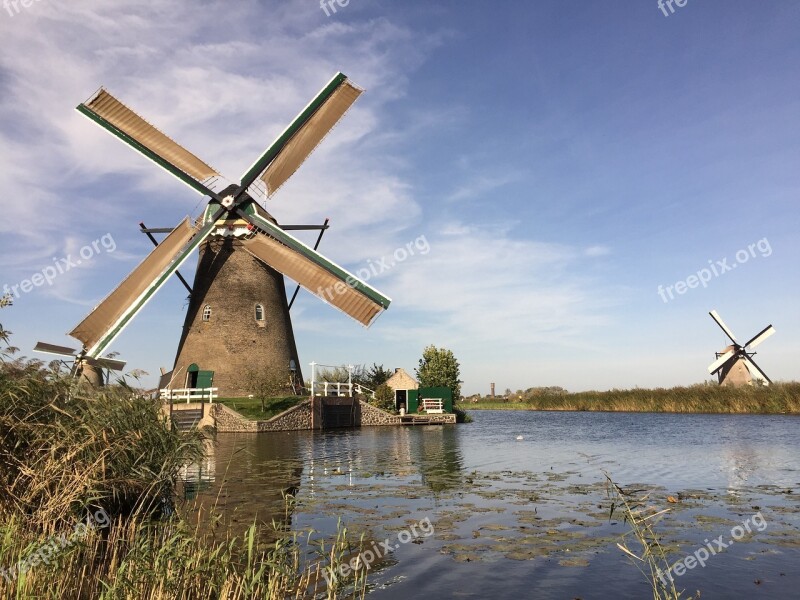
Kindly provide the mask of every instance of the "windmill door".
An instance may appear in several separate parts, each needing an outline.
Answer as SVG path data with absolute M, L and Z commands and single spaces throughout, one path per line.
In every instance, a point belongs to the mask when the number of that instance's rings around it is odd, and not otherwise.
M 209 371 L 199 370 L 197 373 L 197 383 L 196 387 L 203 389 L 213 387 L 213 381 L 214 371 Z
M 213 387 L 213 379 L 214 371 L 208 371 L 200 370 L 196 364 L 191 364 L 187 370 L 186 387 L 192 389 L 203 389 Z

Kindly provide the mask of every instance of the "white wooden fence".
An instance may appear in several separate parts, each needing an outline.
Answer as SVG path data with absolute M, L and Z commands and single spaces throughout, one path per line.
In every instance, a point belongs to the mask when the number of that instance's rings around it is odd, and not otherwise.
M 172 389 L 160 389 L 160 399 L 167 402 L 176 402 L 185 401 L 186 403 L 197 402 L 208 402 L 213 405 L 213 399 L 218 398 L 218 388 L 194 388 Z

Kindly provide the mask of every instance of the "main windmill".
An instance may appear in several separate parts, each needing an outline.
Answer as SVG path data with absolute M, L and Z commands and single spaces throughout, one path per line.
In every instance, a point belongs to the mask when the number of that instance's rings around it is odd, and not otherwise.
M 76 358 L 84 364 L 98 359 L 161 287 L 197 249 L 200 255 L 171 380 L 171 387 L 218 387 L 222 396 L 241 396 L 252 392 L 251 376 L 261 372 L 302 381 L 283 275 L 368 327 L 390 303 L 389 298 L 287 232 L 305 226 L 282 226 L 254 198 L 270 198 L 299 167 L 363 92 L 339 72 L 242 176 L 240 184 L 231 184 L 215 169 L 175 142 L 102 88 L 76 109 L 208 199 L 208 204 L 199 220 L 185 219 L 69 334 L 84 344 Z
M 727 327 L 716 311 L 712 310 L 709 314 L 733 344 L 716 353 L 716 360 L 707 368 L 710 374 L 717 374 L 720 385 L 749 385 L 754 381 L 760 381 L 762 385 L 768 385 L 772 383 L 768 376 L 763 372 L 753 359 L 755 353 L 753 349 L 775 333 L 774 327 L 770 324 L 752 338 L 743 344 L 739 344 L 731 330 Z

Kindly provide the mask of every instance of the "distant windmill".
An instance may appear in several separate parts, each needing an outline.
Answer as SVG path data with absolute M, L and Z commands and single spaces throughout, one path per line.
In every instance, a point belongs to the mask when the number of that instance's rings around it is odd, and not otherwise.
M 716 353 L 717 359 L 707 368 L 710 374 L 717 374 L 720 385 L 741 385 L 752 384 L 752 380 L 759 380 L 765 385 L 773 383 L 753 360 L 753 349 L 775 333 L 774 327 L 769 325 L 743 345 L 739 344 L 731 331 L 724 323 L 716 311 L 712 310 L 709 314 L 733 343 L 720 352 Z
M 34 352 L 57 355 L 72 360 L 71 374 L 93 385 L 100 386 L 105 383 L 103 369 L 110 371 L 122 371 L 126 362 L 109 358 L 93 358 L 87 357 L 80 351 L 67 347 L 37 341 Z
M 209 199 L 203 215 L 194 222 L 186 218 L 69 334 L 84 344 L 78 355 L 82 361 L 96 361 L 160 288 L 197 249 L 199 253 L 198 267 L 190 290 L 191 296 L 173 372 L 174 387 L 218 387 L 221 395 L 241 396 L 251 392 L 250 374 L 270 373 L 302 381 L 284 283 L 284 275 L 367 327 L 390 305 L 390 299 L 285 231 L 295 229 L 327 229 L 323 226 L 282 226 L 252 197 L 269 198 L 299 167 L 363 92 L 339 72 L 243 175 L 239 184 L 231 185 L 216 170 L 186 150 L 101 88 L 76 110 Z M 159 344 L 165 332 L 159 332 L 152 343 Z

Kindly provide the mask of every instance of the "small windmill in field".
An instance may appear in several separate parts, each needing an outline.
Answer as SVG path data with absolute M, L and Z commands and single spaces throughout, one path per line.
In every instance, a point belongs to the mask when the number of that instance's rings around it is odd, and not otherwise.
M 106 377 L 110 375 L 109 371 L 123 371 L 126 362 L 110 358 L 93 358 L 82 356 L 80 351 L 72 348 L 37 341 L 34 351 L 46 354 L 51 354 L 72 360 L 71 374 L 96 386 L 104 385 Z M 104 378 L 104 370 L 109 374 Z
M 161 287 L 197 249 L 199 260 L 172 376 L 174 387 L 218 387 L 221 395 L 240 396 L 252 392 L 251 377 L 261 372 L 302 381 L 283 275 L 368 327 L 389 305 L 391 300 L 286 231 L 314 228 L 322 233 L 328 226 L 280 225 L 254 198 L 269 199 L 299 167 L 363 92 L 339 72 L 242 176 L 239 184 L 230 184 L 221 174 L 147 122 L 102 88 L 76 109 L 209 200 L 202 217 L 193 222 L 187 216 L 128 276 L 69 334 L 83 343 L 81 351 L 49 345 L 51 351 L 75 357 L 76 363 L 91 367 Z
M 753 360 L 753 349 L 775 333 L 774 327 L 770 324 L 744 344 L 740 345 L 736 340 L 732 332 L 724 323 L 716 311 L 712 310 L 709 314 L 733 343 L 716 354 L 717 359 L 707 368 L 710 374 L 717 374 L 720 385 L 745 385 L 752 384 L 753 380 L 760 381 L 764 386 L 773 383 Z

